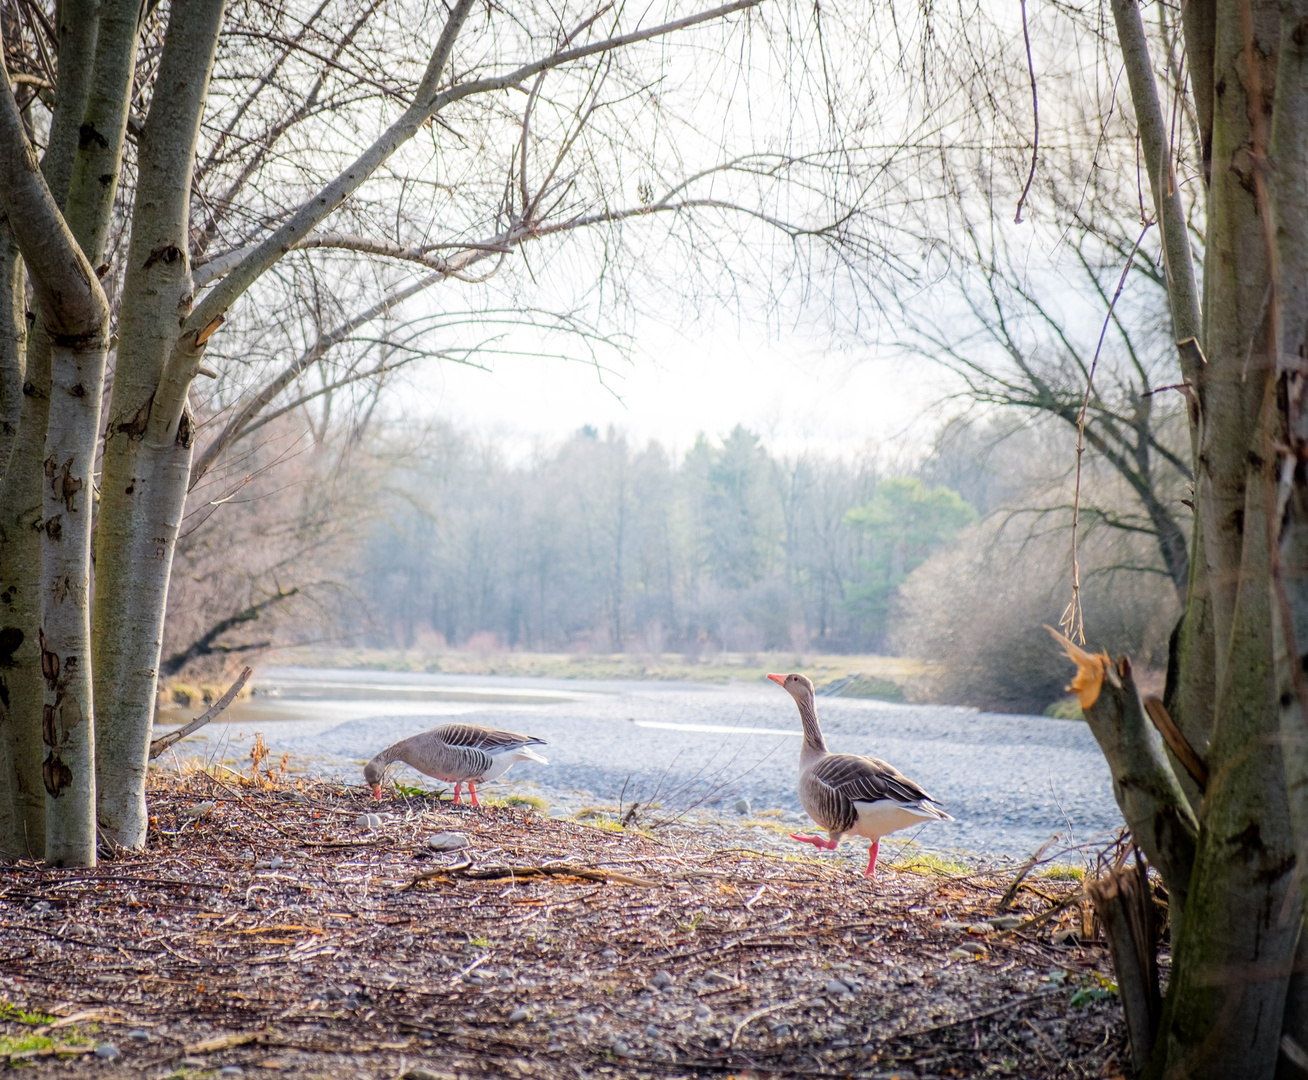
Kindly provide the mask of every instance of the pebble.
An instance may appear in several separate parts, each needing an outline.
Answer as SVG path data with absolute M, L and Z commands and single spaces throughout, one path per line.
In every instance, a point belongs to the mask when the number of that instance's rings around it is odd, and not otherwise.
M 958 947 L 961 951 L 974 955 L 984 955 L 987 951 L 986 946 L 980 942 L 966 941 L 961 943 Z
M 194 1057 L 184 1057 L 179 1063 L 179 1067 L 190 1069 L 202 1069 L 207 1067 L 208 1063 L 205 1059 Z
M 240 1076 L 244 1075 L 244 1071 L 242 1067 L 235 1065 L 229 1065 L 221 1068 L 219 1071 L 219 1076 Z
M 601 956 L 606 959 L 617 959 L 619 955 L 616 950 L 609 948 L 601 951 Z
M 122 1056 L 119 1050 L 112 1043 L 104 1043 L 96 1046 L 94 1053 L 97 1058 L 107 1061 L 116 1061 L 120 1060 Z
M 965 931 L 969 929 L 970 924 L 954 920 L 947 920 L 939 924 L 942 929 L 953 931 Z
M 992 925 L 987 922 L 978 922 L 969 925 L 967 929 L 970 933 L 987 934 L 992 931 Z
M 282 856 L 278 855 L 271 859 L 257 862 L 256 869 L 265 869 L 276 870 L 281 868 L 285 864 L 285 860 Z
M 128 1033 L 128 1037 L 134 1041 L 145 1042 L 149 1040 L 150 1036 L 148 1032 L 142 1029 L 134 1029 Z
M 843 996 L 852 993 L 851 988 L 841 981 L 837 979 L 830 979 L 825 985 L 825 991 L 830 994 L 834 994 Z
M 749 815 L 751 812 L 751 804 L 748 799 L 743 797 L 734 802 L 734 808 L 737 814 L 744 815 Z
M 432 851 L 454 851 L 469 846 L 469 840 L 465 834 L 454 832 L 442 832 L 429 837 L 426 841 L 426 846 Z
M 528 1010 L 524 1008 L 520 1008 L 513 1011 L 508 1018 L 510 1023 L 517 1023 L 529 1020 L 530 1014 Z
M 630 1048 L 627 1043 L 619 1039 L 612 1042 L 612 1050 L 614 1054 L 624 1057 L 630 1055 Z
M 659 971 L 651 980 L 651 985 L 661 990 L 671 986 L 674 980 L 670 973 L 666 971 Z
M 712 1015 L 712 1010 L 702 1002 L 697 1004 L 694 1011 L 694 1015 L 697 1020 L 708 1020 Z
M 646 1035 L 651 1039 L 656 1039 L 659 1037 L 660 1033 L 659 1029 L 652 1024 L 647 1026 L 646 1031 Z
M 362 813 L 357 816 L 355 822 L 356 826 L 363 828 L 371 829 L 380 828 L 382 823 L 380 815 L 371 813 Z
M 194 819 L 205 815 L 215 808 L 217 802 L 211 801 L 203 801 L 194 804 L 186 808 L 183 812 L 185 817 Z
M 1006 930 L 1013 929 L 1020 925 L 1025 921 L 1022 916 L 1012 915 L 998 917 L 992 920 L 990 925 L 997 930 Z

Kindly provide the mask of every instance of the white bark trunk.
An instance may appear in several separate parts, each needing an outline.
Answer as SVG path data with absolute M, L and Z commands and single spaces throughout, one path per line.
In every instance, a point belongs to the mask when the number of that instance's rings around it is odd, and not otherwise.
M 55 341 L 51 351 L 51 391 L 44 471 L 41 608 L 41 665 L 45 686 L 42 733 L 47 753 L 41 768 L 46 796 L 46 860 L 53 865 L 94 866 L 96 861 L 95 795 L 95 743 L 89 610 L 92 473 L 97 439 L 106 351 L 104 338 L 90 344 Z

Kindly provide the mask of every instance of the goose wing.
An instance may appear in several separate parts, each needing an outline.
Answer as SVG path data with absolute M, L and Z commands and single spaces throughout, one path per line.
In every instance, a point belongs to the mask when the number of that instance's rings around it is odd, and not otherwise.
M 935 802 L 918 784 L 906 777 L 888 763 L 878 759 L 847 754 L 832 754 L 820 759 L 811 770 L 815 780 L 851 802 L 872 802 L 887 800 L 907 805 Z
M 531 745 L 545 745 L 544 741 L 531 736 L 480 725 L 464 724 L 448 724 L 435 728 L 431 733 L 449 746 L 473 748 L 492 754 Z

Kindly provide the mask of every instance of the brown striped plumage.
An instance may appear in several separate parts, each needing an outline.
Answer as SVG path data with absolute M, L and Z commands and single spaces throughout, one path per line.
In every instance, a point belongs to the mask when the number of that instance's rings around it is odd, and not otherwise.
M 872 843 L 866 876 L 874 876 L 880 837 L 914 824 L 951 819 L 920 786 L 880 759 L 855 755 L 829 753 L 818 722 L 812 682 L 799 673 L 783 676 L 769 673 L 768 678 L 784 687 L 796 701 L 804 728 L 804 742 L 800 753 L 799 800 L 812 819 L 828 833 L 829 840 L 793 834 L 795 839 L 833 850 L 846 833 L 866 836 Z
M 365 782 L 371 786 L 375 797 L 381 798 L 380 783 L 387 764 L 400 761 L 429 776 L 455 784 L 454 801 L 458 802 L 461 785 L 467 782 L 473 806 L 478 805 L 475 784 L 501 777 L 517 760 L 531 760 L 548 763 L 532 746 L 545 745 L 543 740 L 531 736 L 478 725 L 454 723 L 440 726 L 396 743 L 377 754 L 364 768 Z

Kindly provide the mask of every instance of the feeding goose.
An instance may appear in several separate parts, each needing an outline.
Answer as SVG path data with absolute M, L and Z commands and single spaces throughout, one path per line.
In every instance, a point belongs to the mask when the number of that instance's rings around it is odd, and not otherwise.
M 833 851 L 843 836 L 852 833 L 872 840 L 865 876 L 874 878 L 880 837 L 915 824 L 952 819 L 922 788 L 882 760 L 850 754 L 833 754 L 828 751 L 817 718 L 812 681 L 800 673 L 785 674 L 767 674 L 767 678 L 784 687 L 796 701 L 805 733 L 800 758 L 799 792 L 801 803 L 812 819 L 828 832 L 829 838 L 791 834 L 793 839 Z
M 548 765 L 548 761 L 531 747 L 546 744 L 535 737 L 478 725 L 464 724 L 446 724 L 398 742 L 380 752 L 364 768 L 365 782 L 372 787 L 374 798 L 381 800 L 381 781 L 387 765 L 398 760 L 435 779 L 454 783 L 453 803 L 459 804 L 461 786 L 466 782 L 473 807 L 479 806 L 475 785 L 500 778 L 515 762 L 529 760 Z

